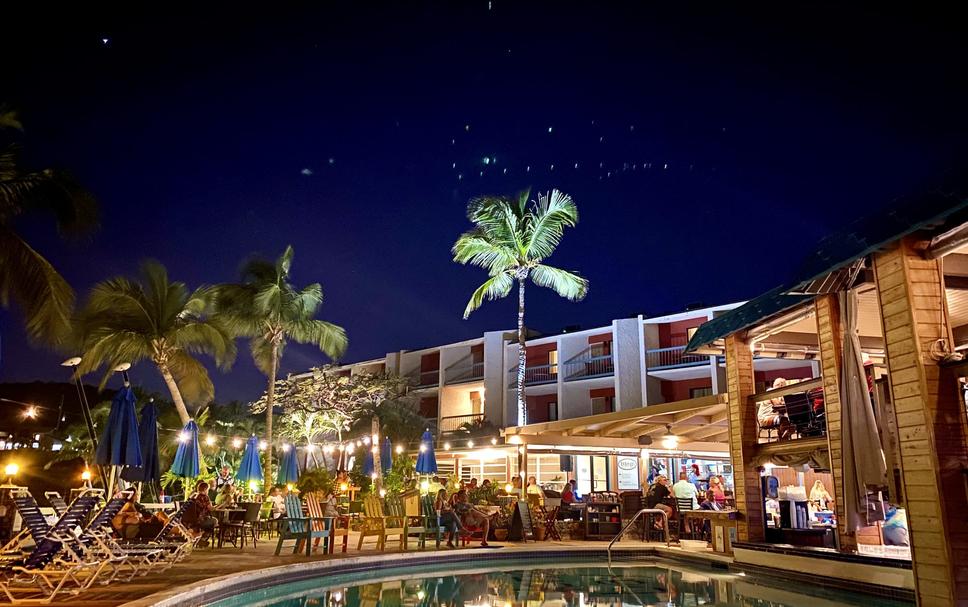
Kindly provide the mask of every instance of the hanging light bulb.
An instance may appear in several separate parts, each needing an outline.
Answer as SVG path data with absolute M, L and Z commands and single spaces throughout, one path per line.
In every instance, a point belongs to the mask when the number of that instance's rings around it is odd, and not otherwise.
M 309 442 L 306 446 L 306 450 L 310 452 L 313 452 L 315 449 L 316 448 L 314 444 L 310 443 Z
M 338 450 L 340 451 L 344 451 L 346 448 L 344 444 L 339 444 L 338 446 Z
M 237 449 L 241 447 L 242 443 L 241 439 L 237 438 L 233 438 L 232 440 L 232 444 L 233 448 Z
M 183 431 L 179 433 L 177 438 L 178 442 L 183 443 L 187 442 L 189 440 L 189 436 L 187 432 Z
M 347 445 L 346 450 L 346 452 L 349 453 L 353 453 L 353 452 L 355 448 L 355 443 L 351 442 Z
M 211 446 L 215 444 L 216 440 L 215 436 L 210 434 L 206 436 L 205 442 L 207 446 Z
M 395 449 L 396 453 L 398 454 L 402 454 L 404 450 L 404 448 L 402 445 L 398 444 Z
M 498 441 L 498 439 L 496 438 L 492 438 L 491 440 L 491 444 L 493 445 L 497 445 Z
M 419 447 L 419 451 L 422 453 L 426 452 L 427 450 L 427 446 L 425 443 L 421 443 Z
M 371 441 L 369 436 L 367 436 L 363 438 L 363 442 L 365 445 L 369 445 Z
M 377 477 L 377 475 L 374 471 L 370 476 L 371 476 L 371 480 L 375 481 Z
M 443 446 L 444 450 L 446 451 L 450 450 L 451 446 L 449 442 L 445 442 Z
M 268 447 L 268 443 L 264 440 L 261 440 L 258 445 L 260 450 L 264 450 Z
M 286 443 L 285 442 L 282 446 L 283 453 L 284 452 L 288 452 L 290 449 L 290 445 Z
M 381 498 L 385 497 L 387 493 L 386 489 L 381 488 L 379 491 L 379 494 Z
M 472 440 L 468 440 L 467 444 L 468 448 L 473 448 L 474 446 L 474 441 Z
M 679 442 L 679 437 L 673 434 L 671 430 L 671 425 L 667 425 L 667 434 L 661 437 L 661 443 L 663 448 L 669 450 L 673 450 L 677 449 Z

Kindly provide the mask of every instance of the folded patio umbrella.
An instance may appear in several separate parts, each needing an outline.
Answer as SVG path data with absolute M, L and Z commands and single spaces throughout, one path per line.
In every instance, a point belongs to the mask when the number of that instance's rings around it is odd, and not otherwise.
M 135 410 L 135 395 L 129 386 L 124 386 L 115 395 L 112 402 L 108 420 L 101 437 L 95 456 L 95 463 L 99 465 L 142 467 L 143 463 L 141 447 Z
M 194 420 L 190 420 L 185 426 L 180 437 L 179 443 L 174 460 L 171 466 L 170 471 L 176 476 L 180 478 L 194 478 L 198 476 L 200 472 L 199 452 L 198 431 L 198 427 Z
M 234 478 L 247 484 L 252 481 L 263 482 L 264 478 L 258 450 L 258 438 L 252 435 L 247 441 L 241 464 Z
M 297 482 L 299 474 L 296 453 L 296 448 L 293 446 L 283 447 L 283 454 L 277 475 L 277 484 L 282 485 L 293 484 Z
M 422 474 L 432 474 L 437 472 L 437 466 L 433 444 L 433 436 L 429 430 L 426 430 L 421 437 L 420 450 L 416 461 L 415 472 Z
M 386 473 L 390 471 L 392 467 L 392 448 L 389 437 L 385 436 L 380 449 L 380 453 L 381 467 L 383 472 Z
M 125 467 L 121 474 L 122 478 L 130 482 L 158 483 L 161 476 L 158 446 L 157 421 L 157 409 L 151 401 L 142 408 L 138 430 L 141 441 L 141 451 L 143 463 L 142 467 Z
M 372 450 L 367 449 L 364 456 L 362 467 L 362 471 L 364 475 L 369 476 L 373 474 L 374 470 L 374 460 Z

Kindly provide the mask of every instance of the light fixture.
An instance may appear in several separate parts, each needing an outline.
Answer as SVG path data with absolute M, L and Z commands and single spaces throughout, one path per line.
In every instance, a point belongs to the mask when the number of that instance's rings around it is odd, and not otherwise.
M 514 435 L 510 437 L 509 442 L 512 444 L 519 445 L 517 444 L 522 444 L 522 440 L 520 436 L 518 435 Z
M 73 357 L 68 359 L 61 363 L 61 366 L 70 367 L 75 367 L 79 365 L 82 361 L 82 357 Z
M 513 486 L 511 483 L 507 483 L 505 486 L 505 492 L 507 493 L 511 493 L 513 490 Z
M 474 446 L 474 441 L 472 440 L 468 440 L 467 444 L 468 448 L 473 448 Z
M 286 486 L 288 491 L 292 492 L 294 488 L 293 484 L 289 483 L 288 482 Z
M 491 440 L 491 444 L 493 445 L 497 445 L 498 441 L 498 439 L 496 438 L 492 438 Z
M 286 443 L 285 442 L 282 446 L 283 453 L 284 452 L 288 452 L 290 449 L 290 445 Z
M 383 498 L 385 497 L 387 493 L 386 489 L 381 488 L 379 491 L 379 494 L 381 498 Z
M 425 493 L 429 492 L 430 486 L 430 485 L 429 481 L 425 479 L 421 481 L 420 486 L 421 492 Z
M 426 595 L 425 591 L 421 589 L 420 591 L 419 589 L 416 595 L 419 601 L 424 599 Z
M 260 450 L 265 450 L 268 446 L 268 445 L 267 441 L 263 440 L 261 440 L 258 445 Z
M 367 436 L 363 438 L 363 443 L 367 445 L 369 445 L 371 441 L 369 436 Z
M 178 442 L 183 443 L 187 442 L 189 440 L 189 436 L 187 432 L 183 431 L 179 433 L 177 438 Z
M 398 454 L 402 454 L 404 450 L 404 448 L 402 445 L 398 444 L 395 449 L 396 453 Z
M 84 481 L 90 481 L 91 479 L 91 473 L 89 469 L 85 469 L 82 473 L 80 478 Z
M 349 486 L 346 482 L 342 482 L 339 486 L 340 491 L 345 493 L 348 490 Z
M 663 448 L 667 450 L 673 450 L 677 449 L 679 442 L 679 437 L 673 434 L 671 430 L 671 425 L 667 425 L 667 434 L 661 437 L 661 443 Z
M 248 485 L 250 492 L 255 493 L 257 489 L 257 485 L 256 481 L 252 480 L 253 481 L 249 481 Z
M 232 443 L 232 447 L 237 449 L 241 447 L 241 439 L 237 438 L 233 438 Z
M 427 446 L 425 443 L 421 443 L 419 447 L 419 451 L 422 453 L 426 452 L 427 450 Z
M 443 446 L 444 450 L 450 450 L 451 446 L 449 442 L 445 442 Z
M 375 481 L 377 477 L 377 474 L 374 472 L 370 474 L 371 480 Z
M 36 406 L 31 405 L 26 408 L 23 414 L 25 418 L 32 419 L 37 419 L 39 412 Z
M 215 436 L 211 435 L 208 435 L 205 440 L 206 445 L 211 446 L 215 444 L 216 440 Z
M 4 471 L 6 475 L 11 479 L 19 472 L 19 466 L 15 463 L 11 463 L 6 464 Z

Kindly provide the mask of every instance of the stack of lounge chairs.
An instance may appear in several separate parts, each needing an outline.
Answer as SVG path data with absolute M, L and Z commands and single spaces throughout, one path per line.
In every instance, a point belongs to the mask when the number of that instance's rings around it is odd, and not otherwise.
M 194 537 L 179 523 L 186 506 L 177 510 L 158 534 L 152 540 L 122 543 L 114 538 L 111 521 L 121 510 L 128 498 L 124 495 L 113 498 L 102 505 L 100 495 L 82 495 L 72 502 L 53 525 L 48 525 L 33 497 L 21 492 L 14 500 L 25 525 L 24 530 L 4 546 L 0 555 L 0 590 L 12 604 L 45 604 L 64 594 L 77 595 L 96 583 L 107 584 L 118 579 L 129 580 L 136 576 L 166 569 L 189 554 L 195 545 Z

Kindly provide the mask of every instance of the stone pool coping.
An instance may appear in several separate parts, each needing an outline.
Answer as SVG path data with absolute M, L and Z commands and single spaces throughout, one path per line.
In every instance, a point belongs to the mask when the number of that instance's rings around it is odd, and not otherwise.
M 375 573 L 383 569 L 424 565 L 497 561 L 526 558 L 545 559 L 559 557 L 585 559 L 596 558 L 602 566 L 607 558 L 606 548 L 597 546 L 567 546 L 542 544 L 527 546 L 508 546 L 497 550 L 463 549 L 442 551 L 379 553 L 333 559 L 308 561 L 233 573 L 197 582 L 184 587 L 158 592 L 124 604 L 122 607 L 185 607 L 202 605 L 281 582 L 294 582 L 320 576 L 370 571 Z M 723 555 L 707 552 L 691 552 L 659 545 L 644 545 L 637 546 L 615 546 L 612 551 L 614 561 L 625 561 L 629 558 L 660 558 L 689 564 L 728 569 L 733 559 Z

